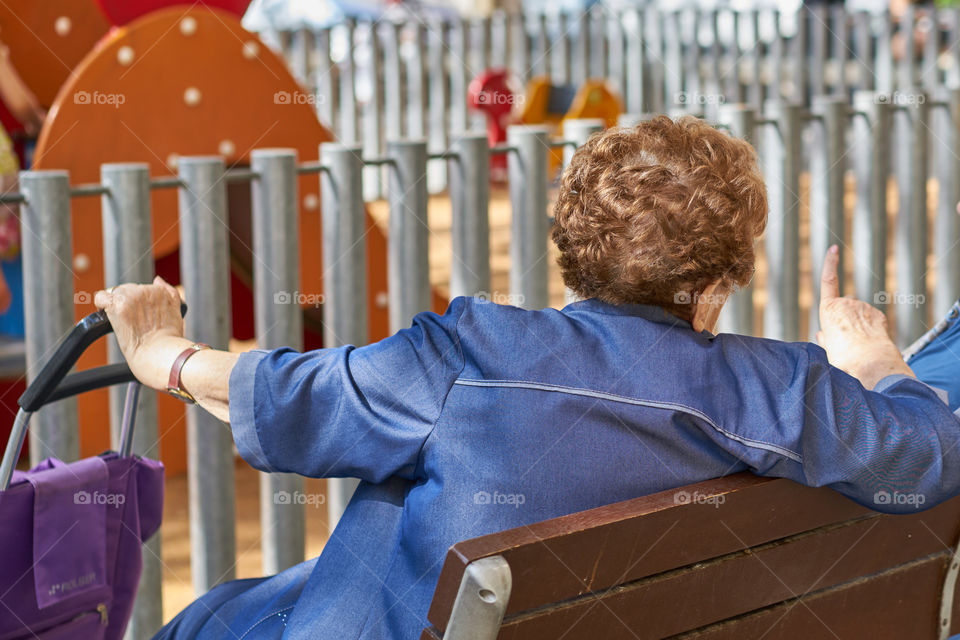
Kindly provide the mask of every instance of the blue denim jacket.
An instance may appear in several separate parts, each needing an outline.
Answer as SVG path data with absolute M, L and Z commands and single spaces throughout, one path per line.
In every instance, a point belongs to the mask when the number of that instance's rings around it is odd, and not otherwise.
M 689 324 L 655 307 L 585 300 L 558 310 L 531 311 L 457 297 L 444 315 L 420 313 L 410 328 L 371 346 L 327 349 L 301 354 L 289 349 L 242 354 L 230 378 L 231 423 L 241 455 L 258 469 L 324 477 L 356 476 L 363 481 L 320 558 L 282 574 L 268 599 L 289 586 L 290 576 L 300 575 L 298 588 L 278 598 L 288 638 L 418 639 L 448 546 L 460 540 L 744 470 L 832 488 L 865 505 L 885 511 L 914 511 L 917 501 L 874 500 L 879 492 L 923 495 L 923 508 L 960 493 L 960 423 L 933 389 L 909 377 L 891 375 L 870 392 L 855 379 L 828 364 L 825 352 L 816 345 L 695 332 Z

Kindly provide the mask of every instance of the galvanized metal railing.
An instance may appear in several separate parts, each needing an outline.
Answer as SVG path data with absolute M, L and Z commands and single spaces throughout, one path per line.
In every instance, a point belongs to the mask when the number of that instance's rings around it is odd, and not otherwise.
M 56 171 L 22 172 L 20 193 L 0 195 L 0 201 L 20 203 L 23 226 L 28 378 L 73 323 L 71 198 L 100 196 L 102 205 L 106 286 L 128 281 L 148 282 L 153 278 L 150 195 L 153 189 L 178 189 L 182 285 L 191 308 L 186 320 L 188 337 L 227 349 L 230 334 L 227 183 L 248 183 L 251 188 L 255 331 L 259 347 L 303 346 L 300 307 L 276 296 L 299 289 L 297 175 L 316 175 L 322 186 L 324 345 L 365 344 L 368 333 L 364 187 L 386 175 L 385 194 L 389 204 L 388 287 L 391 332 L 408 326 L 413 315 L 430 307 L 428 196 L 429 163 L 441 162 L 449 179 L 452 249 L 449 264 L 451 296 L 491 292 L 489 159 L 495 154 L 507 154 L 511 217 L 509 296 L 517 305 L 534 309 L 548 306 L 550 268 L 547 248 L 549 191 L 548 154 L 559 146 L 569 152 L 603 127 L 599 121 L 565 122 L 561 141 L 539 126 L 511 126 L 506 144 L 490 148 L 485 133 L 471 132 L 456 136 L 449 148 L 431 152 L 426 138 L 391 141 L 373 156 L 359 144 L 324 143 L 317 162 L 299 163 L 292 149 L 253 150 L 249 168 L 226 169 L 220 157 L 181 157 L 177 176 L 150 177 L 144 164 L 104 164 L 100 184 L 70 186 L 67 173 Z M 901 344 L 911 340 L 960 296 L 960 228 L 954 210 L 960 187 L 960 162 L 954 146 L 960 135 L 960 88 L 928 100 L 926 94 L 858 92 L 851 101 L 842 96 L 815 98 L 810 108 L 782 100 L 769 100 L 762 110 L 750 104 L 718 104 L 716 125 L 757 145 L 768 184 L 770 211 L 765 243 L 766 287 L 750 286 L 736 293 L 721 317 L 722 330 L 795 340 L 816 334 L 816 318 L 801 318 L 801 296 L 816 299 L 816 277 L 809 286 L 801 277 L 800 254 L 808 253 L 814 271 L 827 245 L 838 243 L 854 269 L 853 293 L 891 312 Z M 187 409 L 192 577 L 197 594 L 234 575 L 236 555 L 232 441 L 229 428 L 195 406 Z M 264 573 L 278 572 L 304 559 L 304 505 L 274 500 L 279 493 L 303 490 L 300 477 L 275 474 L 261 477 L 261 518 Z M 33 462 L 50 454 L 69 460 L 78 457 L 76 403 L 65 400 L 41 411 L 30 430 Z M 146 547 L 141 592 L 131 633 L 136 637 L 151 633 L 160 625 L 160 537 Z M 139 407 L 136 453 L 156 455 L 158 431 L 155 394 L 144 392 Z M 351 480 L 330 482 L 327 501 L 332 523 L 340 516 L 356 484 Z M 929 177 L 940 183 L 932 253 L 926 239 L 926 188 Z M 894 248 L 888 240 L 888 185 L 895 183 L 900 191 Z M 888 290 L 884 273 L 895 257 L 897 290 Z M 120 398 L 111 396 L 111 425 L 119 424 Z M 936 288 L 928 293 L 927 262 L 935 263 Z M 626 113 L 620 120 L 627 126 L 652 116 Z M 762 331 L 753 319 L 764 295 Z M 851 212 L 845 209 L 845 193 L 856 199 Z M 799 234 L 805 224 L 809 229 L 806 245 Z

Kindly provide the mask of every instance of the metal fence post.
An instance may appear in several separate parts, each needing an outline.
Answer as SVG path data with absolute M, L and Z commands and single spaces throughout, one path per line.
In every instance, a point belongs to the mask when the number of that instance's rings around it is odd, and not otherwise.
M 684 77 L 684 68 L 682 62 L 682 49 L 683 45 L 680 22 L 681 10 L 667 10 L 662 15 L 662 27 L 665 32 L 665 63 L 666 105 L 672 107 L 679 104 L 686 106 L 692 98 L 689 94 L 681 95 L 685 92 Z
M 801 159 L 801 136 L 804 108 L 800 105 L 771 100 L 767 106 L 765 134 L 762 147 L 770 213 L 766 233 L 766 253 L 768 266 L 767 283 L 767 303 L 764 316 L 764 337 L 792 341 L 799 340 L 799 226 L 800 196 L 799 178 Z
M 531 74 L 539 76 L 550 76 L 551 72 L 550 55 L 549 57 L 550 48 L 548 32 L 547 17 L 545 13 L 541 11 L 535 16 L 536 24 L 536 33 L 533 39 L 533 46 L 531 66 Z
M 627 97 L 625 76 L 626 66 L 626 45 L 624 41 L 624 28 L 622 22 L 622 15 L 612 14 L 604 20 L 604 30 L 607 41 L 607 79 L 614 91 L 626 101 Z
M 449 49 L 448 61 L 450 72 L 450 130 L 460 132 L 468 129 L 469 116 L 467 107 L 466 96 L 467 87 L 469 82 L 467 60 L 468 35 L 466 22 L 461 19 L 457 19 L 451 25 L 448 32 L 449 36 Z M 386 138 L 397 138 L 401 136 L 398 130 L 391 136 L 389 132 Z
M 897 154 L 896 170 L 899 199 L 899 208 L 896 221 L 895 256 L 897 290 L 889 301 L 894 303 L 897 342 L 899 346 L 905 346 L 920 336 L 927 329 L 926 316 L 926 260 L 928 251 L 927 230 L 927 179 L 929 171 L 929 106 L 926 93 L 899 93 L 895 94 L 895 131 L 901 153 Z
M 875 59 L 873 36 L 873 15 L 867 11 L 857 11 L 853 17 L 854 43 L 856 55 L 857 80 L 854 86 L 857 90 L 873 90 L 875 79 L 874 75 Z
M 353 19 L 347 18 L 341 26 L 346 42 L 345 56 L 339 65 L 340 75 L 340 124 L 339 129 L 340 139 L 348 143 L 353 143 L 357 141 L 357 108 L 355 78 L 355 70 L 356 66 L 354 57 L 355 49 L 354 45 L 355 23 Z
M 812 96 L 821 96 L 827 93 L 828 80 L 826 76 L 826 69 L 829 51 L 828 25 L 829 15 L 827 6 L 818 4 L 810 7 L 809 11 L 810 25 L 810 60 L 809 67 L 810 91 Z
M 645 46 L 644 29 L 644 17 L 640 9 L 634 8 L 627 11 L 623 17 L 623 25 L 626 44 L 625 51 L 627 61 L 625 68 L 626 107 L 628 112 L 637 113 L 646 111 L 649 105 L 648 91 L 646 86 L 648 81 L 647 58 Z
M 300 351 L 303 347 L 302 295 L 299 289 L 299 241 L 296 166 L 296 151 L 289 149 L 260 149 L 251 151 L 251 170 L 257 174 L 251 185 L 255 333 L 258 348 L 273 349 L 288 346 Z M 305 505 L 296 498 L 303 493 L 303 478 L 295 474 L 269 473 L 260 475 L 260 506 L 262 565 L 266 575 L 278 573 L 303 561 L 305 553 Z M 321 304 L 319 298 L 312 303 Z
M 918 85 L 918 79 L 915 46 L 907 46 L 907 43 L 913 43 L 916 26 L 916 15 L 914 5 L 908 3 L 905 7 L 899 22 L 901 35 L 904 41 L 897 71 L 897 84 L 896 89 L 903 91 L 910 91 Z
M 335 107 L 339 102 L 339 86 L 335 81 L 334 69 L 330 54 L 331 28 L 324 28 L 315 33 L 315 53 L 317 61 L 315 84 L 317 88 L 317 111 L 322 123 L 327 126 L 333 131 L 337 131 L 337 115 Z
M 529 39 L 526 29 L 526 21 L 523 13 L 518 14 L 509 14 L 506 18 L 507 22 L 508 38 L 510 43 L 511 55 L 509 64 L 522 85 L 526 85 L 530 77 Z
M 427 129 L 430 150 L 441 151 L 447 147 L 449 138 L 447 121 L 448 87 L 445 59 L 446 45 L 443 39 L 444 26 L 442 22 L 435 22 L 428 27 L 429 91 L 429 125 Z M 432 193 L 442 192 L 447 185 L 447 164 L 441 159 L 428 161 L 428 190 Z
M 719 319 L 718 332 L 746 335 L 754 335 L 754 311 L 753 288 L 751 283 L 739 290 L 732 293 L 723 310 Z M 755 145 L 756 139 L 757 113 L 755 108 L 745 105 L 718 105 L 718 123 L 727 127 L 732 136 L 743 139 L 750 143 Z
M 852 50 L 850 41 L 851 37 L 851 16 L 843 6 L 831 6 L 829 15 L 833 23 L 833 38 L 829 39 L 833 42 L 834 56 L 833 62 L 836 80 L 832 93 L 835 95 L 848 96 L 847 70 L 848 64 L 848 57 Z
M 646 56 L 648 73 L 645 79 L 647 92 L 644 96 L 645 101 L 641 110 L 660 112 L 665 110 L 666 106 L 664 78 L 666 71 L 663 61 L 663 41 L 660 22 L 660 9 L 654 5 L 648 5 L 644 10 L 644 20 L 642 24 L 644 28 L 641 46 L 646 46 Z
M 953 88 L 946 91 L 943 97 L 945 103 L 936 111 L 937 119 L 934 124 L 934 131 L 938 132 L 936 136 L 932 136 L 936 149 L 937 180 L 939 187 L 937 212 L 935 220 L 934 251 L 937 276 L 934 291 L 933 308 L 934 318 L 941 318 L 960 297 L 960 284 L 957 277 L 960 272 L 960 217 L 957 212 L 957 205 L 960 200 L 960 160 L 957 156 L 957 150 L 960 146 L 960 88 Z
M 854 96 L 854 108 L 851 145 L 852 161 L 856 184 L 856 194 L 853 220 L 852 239 L 854 267 L 853 272 L 855 296 L 884 309 L 885 301 L 876 299 L 876 294 L 886 289 L 887 219 L 887 192 L 890 169 L 890 131 L 892 123 L 892 106 L 889 101 L 889 94 L 881 94 L 870 91 L 857 91 Z
M 406 57 L 407 127 L 407 137 L 420 138 L 425 137 L 426 131 L 427 99 L 426 44 L 427 31 L 423 24 L 417 23 L 410 26 L 413 36 L 412 40 L 407 44 L 408 52 Z
M 511 223 L 510 270 L 510 292 L 513 304 L 529 309 L 540 309 L 549 306 L 548 283 L 547 237 L 549 220 L 547 213 L 547 153 L 549 149 L 549 130 L 543 127 L 528 125 L 516 125 L 508 128 L 508 145 L 513 149 L 508 158 L 509 188 L 512 211 Z
M 590 67 L 591 36 L 590 29 L 591 25 L 589 10 L 580 11 L 575 17 L 577 27 L 577 37 L 573 44 L 572 84 L 580 86 L 591 77 Z
M 367 343 L 368 335 L 366 244 L 365 210 L 362 189 L 362 174 L 364 166 L 360 148 L 331 143 L 320 144 L 320 157 L 324 170 L 321 175 L 324 302 L 323 306 L 324 344 L 330 348 L 351 344 L 361 346 Z M 329 527 L 332 531 L 347 505 L 358 483 L 355 479 L 327 479 Z
M 428 247 L 429 233 L 427 214 L 426 164 L 427 160 L 426 142 L 422 140 L 405 140 L 401 141 L 387 141 L 387 153 L 391 161 L 388 189 L 389 215 L 388 266 L 389 321 L 391 333 L 407 328 L 416 314 L 430 308 L 431 296 L 429 277 Z
M 813 96 L 813 111 L 816 121 L 813 127 L 814 140 L 810 147 L 811 153 L 810 180 L 810 228 L 811 280 L 813 287 L 813 301 L 810 307 L 808 337 L 813 341 L 819 328 L 820 274 L 828 247 L 836 243 L 840 249 L 839 275 L 841 290 L 843 290 L 845 249 L 844 234 L 844 180 L 848 148 L 845 142 L 849 108 L 845 97 L 823 96 Z
M 32 380 L 46 362 L 61 338 L 74 325 L 74 302 L 89 303 L 93 292 L 79 292 L 75 299 L 72 266 L 72 228 L 69 194 L 69 177 L 66 171 L 25 171 L 20 173 L 20 189 L 26 200 L 21 209 L 24 299 L 24 318 L 26 328 L 26 360 L 28 381 Z M 29 446 L 31 467 L 50 455 L 66 461 L 76 460 L 79 455 L 79 443 L 76 399 L 65 399 L 47 406 L 32 419 L 29 431 Z
M 364 109 L 363 120 L 363 148 L 366 155 L 373 157 L 379 156 L 382 152 L 383 126 L 383 112 L 382 108 L 383 94 L 383 88 L 380 82 L 369 82 L 369 88 L 370 94 Z M 379 22 L 372 22 L 367 25 L 369 32 L 369 72 L 372 78 L 380 78 L 383 71 L 383 65 L 381 41 L 378 31 Z M 365 200 L 373 200 L 380 198 L 383 192 L 382 167 L 377 166 L 365 167 L 363 182 Z
M 109 191 L 101 199 L 104 258 L 104 285 L 109 287 L 127 282 L 150 283 L 155 273 L 152 249 L 152 228 L 149 177 L 149 166 L 144 163 L 116 163 L 101 165 L 101 182 Z M 142 567 L 134 610 L 126 634 L 128 638 L 147 637 L 157 632 L 163 624 L 162 599 L 161 535 L 154 535 L 145 544 L 142 554 Z M 155 393 L 140 393 L 136 415 L 136 428 L 133 434 L 133 453 L 158 459 L 157 401 Z M 118 447 L 126 390 L 123 386 L 110 387 L 111 442 Z M 121 362 L 123 358 L 115 339 L 111 337 L 108 343 L 108 358 L 110 362 Z
M 459 136 L 454 145 L 455 157 L 450 162 L 450 196 L 452 212 L 451 228 L 452 244 L 452 258 L 450 282 L 450 297 L 471 296 L 483 292 L 491 293 L 489 206 L 489 148 L 486 134 L 468 133 Z
M 570 45 L 568 31 L 568 14 L 561 7 L 555 15 L 555 36 L 552 42 L 551 53 L 551 63 L 552 71 L 551 75 L 555 83 L 563 85 L 571 83 L 571 75 Z
M 807 52 L 807 35 L 811 8 L 807 5 L 801 4 L 796 13 L 796 31 L 792 39 L 793 45 L 792 57 L 793 71 L 793 88 L 792 101 L 800 104 L 809 105 L 809 92 L 808 74 L 810 70 Z
M 186 336 L 219 349 L 228 349 L 231 330 L 227 208 L 223 158 L 218 157 L 180 157 L 179 176 L 183 184 L 179 192 L 180 252 L 181 279 L 190 310 L 185 319 Z M 188 471 L 192 581 L 196 593 L 201 594 L 222 581 L 235 578 L 235 533 L 233 440 L 229 427 L 198 406 L 187 407 Z
M 949 52 L 949 65 L 944 78 L 945 84 L 949 87 L 954 87 L 960 84 L 960 47 L 952 46 Z M 956 42 L 960 36 L 960 7 L 953 7 L 945 10 L 948 17 L 949 31 L 948 42 Z
M 384 55 L 384 83 L 383 87 L 385 110 L 385 125 L 384 134 L 387 139 L 403 136 L 404 118 L 403 82 L 404 78 L 402 61 L 400 53 L 401 26 L 395 22 L 386 21 L 378 23 L 377 28 L 386 34 L 382 48 Z M 456 78 L 456 70 L 454 70 L 454 78 Z
M 767 93 L 769 100 L 782 99 L 785 95 L 783 78 L 785 74 L 784 63 L 784 39 L 781 26 L 782 14 L 777 8 L 771 8 L 768 17 L 770 21 L 773 34 L 773 39 L 770 46 L 769 57 L 769 72 L 770 82 Z
M 896 84 L 894 78 L 894 62 L 892 46 L 893 30 L 892 19 L 889 9 L 876 18 L 877 28 L 876 49 L 875 53 L 876 57 L 873 76 L 875 80 L 874 87 L 878 93 L 889 93 L 894 91 Z
M 564 147 L 563 162 L 564 168 L 568 165 L 577 148 L 586 143 L 590 136 L 605 129 L 605 124 L 602 119 L 592 118 L 584 118 L 582 119 L 569 119 L 563 121 L 563 134 L 564 140 L 573 144 Z
M 758 109 L 762 106 L 764 98 L 762 55 L 764 44 L 761 37 L 760 22 L 760 10 L 755 8 L 749 11 L 750 33 L 753 39 L 754 46 L 744 53 L 749 59 L 750 79 L 748 89 L 748 103 Z

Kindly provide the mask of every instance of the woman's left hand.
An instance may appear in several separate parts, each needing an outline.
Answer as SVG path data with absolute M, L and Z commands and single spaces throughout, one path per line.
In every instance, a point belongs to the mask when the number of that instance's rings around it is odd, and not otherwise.
M 180 297 L 177 289 L 157 276 L 151 285 L 125 284 L 95 293 L 94 302 L 98 308 L 105 310 L 112 325 L 120 348 L 132 372 L 141 382 L 153 388 L 166 388 L 166 375 L 173 361 L 168 362 L 171 341 L 178 343 L 184 338 L 184 323 L 180 313 Z

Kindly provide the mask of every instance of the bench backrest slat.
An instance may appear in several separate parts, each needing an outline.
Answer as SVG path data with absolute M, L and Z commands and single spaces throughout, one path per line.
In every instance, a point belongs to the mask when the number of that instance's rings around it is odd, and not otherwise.
M 500 638 L 658 638 L 704 629 L 699 633 L 727 637 L 726 626 L 750 624 L 758 616 L 800 596 L 814 600 L 829 613 L 833 597 L 853 597 L 869 586 L 854 586 L 867 575 L 905 589 L 897 601 L 919 615 L 932 611 L 927 622 L 935 627 L 944 572 L 960 529 L 960 500 L 952 500 L 933 509 L 904 516 L 885 516 L 864 508 L 827 489 L 810 489 L 789 481 L 738 474 L 457 543 L 448 554 L 428 616 L 435 629 L 422 637 L 441 637 L 465 566 L 482 557 L 502 555 L 512 568 L 513 585 Z

